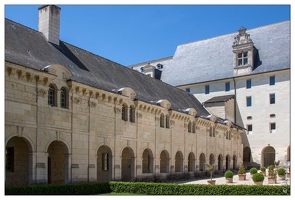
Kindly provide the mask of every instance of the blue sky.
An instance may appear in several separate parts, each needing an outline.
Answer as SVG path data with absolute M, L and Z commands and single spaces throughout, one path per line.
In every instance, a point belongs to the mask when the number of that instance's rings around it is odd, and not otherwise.
M 61 15 L 60 38 L 61 40 L 126 66 L 173 55 L 178 45 L 230 33 L 237 32 L 240 27 L 243 26 L 250 29 L 283 21 L 290 20 L 290 5 L 286 4 L 282 5 L 268 5 L 264 4 L 256 5 L 219 5 L 215 4 L 205 5 L 188 4 L 184 5 L 175 4 L 171 5 L 138 5 L 100 5 L 90 4 L 86 5 L 78 4 L 54 4 L 61 8 Z M 25 5 L 9 4 L 4 4 L 4 13 L 5 17 L 36 30 L 38 29 L 38 8 L 44 4 Z

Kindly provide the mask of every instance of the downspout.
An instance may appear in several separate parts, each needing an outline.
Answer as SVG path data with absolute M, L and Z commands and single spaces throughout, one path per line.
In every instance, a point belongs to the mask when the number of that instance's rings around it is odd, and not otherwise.
M 35 157 L 36 161 L 35 161 L 37 164 L 37 156 L 38 148 L 37 150 L 38 146 L 37 148 L 38 144 L 38 130 L 39 126 L 38 121 L 39 118 L 38 113 L 38 81 L 39 77 L 35 77 L 36 83 L 36 151 L 35 149 L 36 153 L 35 155 L 36 159 Z M 35 178 L 34 182 L 37 183 L 37 168 L 34 170 L 35 174 Z M 47 170 L 47 183 L 48 181 L 48 172 L 49 171 Z M 33 165 L 32 167 L 34 167 Z M 48 169 L 48 166 L 47 167 L 47 168 Z M 47 164 L 48 165 L 48 162 Z
M 237 102 L 236 98 L 237 100 L 236 91 L 236 81 L 234 77 L 233 76 L 234 86 L 234 96 L 235 94 L 234 101 L 234 123 L 236 123 L 236 109 Z
M 90 169 L 89 171 L 90 162 L 89 164 L 90 160 L 90 154 L 89 156 L 90 152 L 90 124 L 91 112 L 90 114 L 91 110 L 90 101 L 91 95 L 89 95 L 89 99 L 88 104 L 89 111 L 88 126 L 88 159 L 87 157 L 88 161 L 87 174 L 87 180 L 89 183 L 89 174 L 90 172 L 89 173 Z

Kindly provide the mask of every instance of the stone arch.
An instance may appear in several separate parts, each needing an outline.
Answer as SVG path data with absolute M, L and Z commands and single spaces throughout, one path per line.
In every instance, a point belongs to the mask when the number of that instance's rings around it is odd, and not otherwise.
M 188 172 L 192 172 L 195 171 L 195 156 L 193 152 L 190 152 L 188 156 Z
M 223 158 L 221 154 L 219 154 L 218 159 L 218 170 L 222 170 L 223 168 Z
M 264 162 L 260 164 L 264 166 L 267 167 L 271 165 L 274 165 L 275 157 L 275 151 L 274 147 L 270 146 L 269 146 L 262 148 L 261 157 L 261 162 Z
M 243 160 L 244 164 L 246 162 L 251 162 L 251 151 L 250 146 L 249 148 L 248 146 L 244 148 L 243 151 Z
M 31 166 L 33 165 L 32 160 L 32 147 L 30 143 L 25 139 L 26 138 L 14 136 L 16 137 L 12 137 L 7 141 L 5 153 L 5 185 L 26 185 L 33 181 L 32 180 L 33 173 L 32 171 L 33 167 Z
M 169 154 L 166 150 L 162 150 L 162 151 L 160 155 L 160 173 L 168 173 L 169 171 Z
M 183 170 L 183 155 L 181 151 L 177 151 L 175 155 L 175 172 L 182 172 Z
M 206 160 L 205 155 L 204 153 L 201 153 L 199 159 L 199 169 L 200 171 L 204 171 L 205 169 Z
M 135 161 L 134 156 L 134 152 L 132 148 L 130 147 L 125 147 L 122 152 L 121 157 L 121 177 L 122 181 L 132 181 L 134 177 L 134 165 Z
M 62 184 L 67 183 L 69 177 L 68 176 L 68 170 L 69 166 L 68 157 L 69 153 L 67 145 L 64 142 L 55 140 L 50 143 L 47 150 L 48 156 L 48 163 L 47 167 L 48 171 L 48 183 L 51 184 Z
M 143 151 L 142 158 L 142 173 L 153 173 L 153 155 L 152 151 L 148 148 L 147 148 Z
M 106 181 L 110 181 L 112 178 L 112 151 L 110 147 L 106 145 L 103 145 L 99 147 L 97 151 L 97 181 L 99 182 Z

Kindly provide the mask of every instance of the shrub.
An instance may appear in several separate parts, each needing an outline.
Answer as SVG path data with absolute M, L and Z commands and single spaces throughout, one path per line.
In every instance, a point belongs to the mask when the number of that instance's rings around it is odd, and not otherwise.
M 268 170 L 274 170 L 274 165 L 270 165 L 268 168 Z
M 264 179 L 264 175 L 263 175 L 259 173 L 255 173 L 254 175 L 253 173 L 252 180 L 255 182 L 262 182 Z
M 263 173 L 264 172 L 266 171 L 266 168 L 263 166 L 261 166 L 260 169 Z
M 277 172 L 279 176 L 280 175 L 285 175 L 286 171 L 284 168 L 279 168 Z
M 257 169 L 253 167 L 253 168 L 250 169 L 250 174 L 252 174 L 252 175 L 257 173 Z
M 245 174 L 246 173 L 245 166 L 243 164 L 239 167 L 238 174 Z
M 226 179 L 227 178 L 233 178 L 233 174 L 234 175 L 232 171 L 231 170 L 227 170 L 224 175 Z

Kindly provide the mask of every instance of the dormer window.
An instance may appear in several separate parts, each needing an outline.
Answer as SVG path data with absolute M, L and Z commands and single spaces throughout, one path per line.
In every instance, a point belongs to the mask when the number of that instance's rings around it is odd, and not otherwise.
M 242 53 L 238 53 L 238 66 L 241 66 L 249 64 L 248 63 L 248 52 L 240 52 Z

